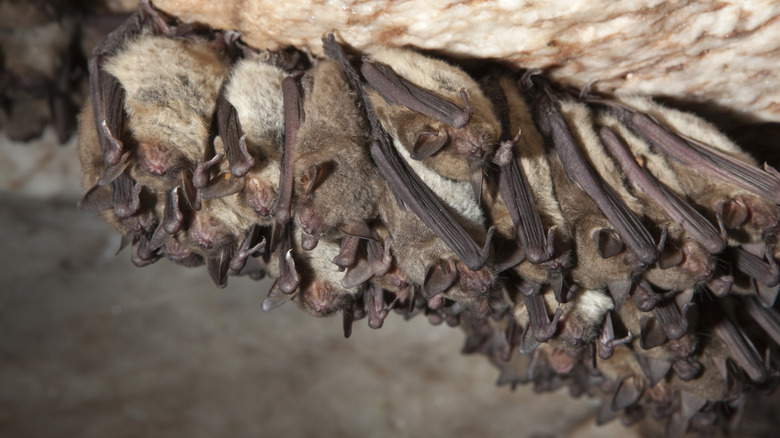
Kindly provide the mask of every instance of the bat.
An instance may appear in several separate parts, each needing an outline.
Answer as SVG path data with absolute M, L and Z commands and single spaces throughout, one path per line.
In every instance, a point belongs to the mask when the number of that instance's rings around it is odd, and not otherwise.
M 642 199 L 646 215 L 654 223 L 667 229 L 667 238 L 665 250 L 655 268 L 651 268 L 644 274 L 653 284 L 670 290 L 684 290 L 712 277 L 715 267 L 713 255 L 723 251 L 727 241 L 726 231 L 721 220 L 719 229 L 689 204 L 637 163 L 624 144 L 609 127 L 603 126 L 599 131 L 599 135 L 606 148 L 622 169 L 626 180 L 631 182 L 635 188 L 634 193 Z
M 121 174 L 106 186 L 99 186 L 98 182 L 104 167 L 103 156 L 97 131 L 96 132 L 89 101 L 78 116 L 79 128 L 78 152 L 82 168 L 82 185 L 88 188 L 84 196 L 78 203 L 79 209 L 87 211 L 98 211 L 107 223 L 124 237 L 120 251 L 128 242 L 133 244 L 132 261 L 139 266 L 145 266 L 159 259 L 158 255 L 150 245 L 150 240 L 158 222 L 155 206 L 157 202 L 157 196 L 151 190 L 143 187 L 126 174 Z
M 555 152 L 560 159 L 568 177 L 582 187 L 614 227 L 620 237 L 634 254 L 642 265 L 647 266 L 656 261 L 661 256 L 653 238 L 621 198 L 629 195 L 618 196 L 613 187 L 606 183 L 583 153 L 574 136 L 578 128 L 589 122 L 589 118 L 583 115 L 574 115 L 573 118 L 580 118 L 569 123 L 564 115 L 565 102 L 555 100 L 550 87 L 547 83 L 536 79 L 532 74 L 523 79 L 530 84 L 528 90 L 533 98 L 537 124 L 541 132 L 549 138 Z M 593 140 L 579 135 L 580 143 L 586 146 Z M 605 164 L 602 160 L 599 165 Z M 538 85 L 534 83 L 541 81 Z
M 221 197 L 248 220 L 271 226 L 279 188 L 284 136 L 282 81 L 285 75 L 282 70 L 265 62 L 260 54 L 248 52 L 247 56 L 234 64 L 217 100 L 217 128 L 219 135 L 215 140 L 215 151 L 224 155 L 215 165 L 220 174 L 210 179 L 207 174 L 200 197 L 213 197 Z
M 495 226 L 498 239 L 516 239 L 521 251 L 514 260 L 510 257 L 509 262 L 496 259 L 497 271 L 502 271 L 517 260 L 522 260 L 514 268 L 521 276 L 539 283 L 552 283 L 556 298 L 561 299 L 562 277 L 561 272 L 565 269 L 570 258 L 570 242 L 560 205 L 556 199 L 544 148 L 544 141 L 534 125 L 530 112 L 514 81 L 507 75 L 483 82 L 483 87 L 493 104 L 502 126 L 502 149 L 508 147 L 510 159 L 499 168 L 498 184 L 498 197 L 493 183 L 483 185 L 482 203 L 485 207 L 490 223 Z M 519 139 L 509 141 L 513 132 L 520 132 Z M 496 250 L 496 254 L 509 253 L 513 252 Z M 524 202 L 515 202 L 521 198 Z
M 593 99 L 596 103 L 608 106 L 609 110 L 627 128 L 618 132 L 634 148 L 653 149 L 646 157 L 662 156 L 664 165 L 676 174 L 681 186 L 676 193 L 687 198 L 706 211 L 710 218 L 720 214 L 733 242 L 754 242 L 763 240 L 777 228 L 780 185 L 777 171 L 767 165 L 762 171 L 752 158 L 743 152 L 715 128 L 696 116 L 661 106 L 645 98 L 625 98 L 622 103 Z
M 103 65 L 104 71 L 117 79 L 124 91 L 124 109 L 129 120 L 127 124 L 128 136 L 134 146 L 130 151 L 136 158 L 129 168 L 131 175 L 142 184 L 162 189 L 169 189 L 178 184 L 183 171 L 194 171 L 196 165 L 205 154 L 210 142 L 209 128 L 215 109 L 218 92 L 227 73 L 227 61 L 204 40 L 193 38 L 186 41 L 157 36 L 141 35 L 124 46 L 121 51 L 106 60 Z
M 409 163 L 397 155 L 404 148 L 393 148 L 390 139 L 373 113 L 372 103 L 362 87 L 360 78 L 341 47 L 335 41 L 334 36 L 330 35 L 323 40 L 326 53 L 332 58 L 339 61 L 351 85 L 360 96 L 366 110 L 374 139 L 370 146 L 371 156 L 392 189 L 393 199 L 386 195 L 380 206 L 380 215 L 387 226 L 395 245 L 394 255 L 398 261 L 403 259 L 397 255 L 399 247 L 411 251 L 409 247 L 404 248 L 401 233 L 418 232 L 413 239 L 418 242 L 427 240 L 431 243 L 426 250 L 427 256 L 407 260 L 412 263 L 402 262 L 401 268 L 414 283 L 423 285 L 423 295 L 430 298 L 452 287 L 457 277 L 466 290 L 473 289 L 485 294 L 492 286 L 492 273 L 482 269 L 486 262 L 489 254 L 490 231 L 484 248 L 480 249 L 471 237 L 412 170 Z M 433 234 L 441 238 L 466 265 L 461 265 L 456 261 L 437 256 L 433 258 Z M 414 215 L 398 206 L 399 201 L 414 211 Z M 440 180 L 444 185 L 448 181 Z
M 371 162 L 366 147 L 369 141 L 367 123 L 363 114 L 358 108 L 354 95 L 339 64 L 333 61 L 325 60 L 306 73 L 300 80 L 303 93 L 303 121 L 296 135 L 296 142 L 292 156 L 294 173 L 294 216 L 303 235 L 305 249 L 315 246 L 317 241 L 323 237 L 336 238 L 351 236 L 374 239 L 367 224 L 377 217 L 377 201 L 386 189 L 386 185 Z
M 492 157 L 500 132 L 500 127 L 492 109 L 492 105 L 482 92 L 478 84 L 459 68 L 410 50 L 398 49 L 384 49 L 373 52 L 363 61 L 360 71 L 370 86 L 368 94 L 379 120 L 390 135 L 413 161 L 419 161 L 435 173 L 449 179 L 472 183 L 478 188 L 482 171 Z

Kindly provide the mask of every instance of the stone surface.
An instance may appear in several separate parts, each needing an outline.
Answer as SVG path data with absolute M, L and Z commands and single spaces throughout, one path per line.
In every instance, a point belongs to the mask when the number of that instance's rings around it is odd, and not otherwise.
M 607 92 L 636 93 L 669 97 L 679 101 L 695 103 L 746 121 L 780 121 L 780 49 L 780 3 L 771 1 L 734 1 L 700 2 L 647 0 L 569 2 L 565 1 L 428 1 L 344 0 L 312 1 L 232 0 L 221 2 L 202 0 L 156 0 L 154 5 L 187 21 L 205 22 L 216 28 L 241 30 L 247 43 L 259 48 L 274 48 L 290 44 L 320 54 L 320 39 L 324 32 L 335 30 L 339 38 L 363 51 L 379 45 L 401 46 L 408 45 L 456 57 L 499 58 L 527 68 L 542 68 L 556 81 L 580 88 L 595 80 L 594 89 Z

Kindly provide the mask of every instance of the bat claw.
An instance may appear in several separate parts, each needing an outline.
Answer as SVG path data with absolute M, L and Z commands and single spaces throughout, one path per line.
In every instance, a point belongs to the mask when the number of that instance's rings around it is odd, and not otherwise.
M 207 161 L 198 163 L 192 177 L 192 182 L 195 188 L 200 189 L 205 189 L 210 181 L 209 170 L 221 160 L 225 157 L 225 153 L 219 153 Z

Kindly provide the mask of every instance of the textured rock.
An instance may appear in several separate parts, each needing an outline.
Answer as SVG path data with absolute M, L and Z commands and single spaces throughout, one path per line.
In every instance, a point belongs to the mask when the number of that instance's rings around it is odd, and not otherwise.
M 306 1 L 233 0 L 222 2 L 199 0 L 157 0 L 156 6 L 187 21 L 205 22 L 216 28 L 240 30 L 248 43 L 259 48 L 274 48 L 290 44 L 321 54 L 320 36 L 330 30 L 336 30 L 340 38 L 362 51 L 378 45 L 400 46 L 409 45 L 455 57 L 502 58 L 524 67 L 545 69 L 555 81 L 581 87 L 593 81 L 597 91 L 638 93 L 670 97 L 675 100 L 706 105 L 708 110 L 747 121 L 780 121 L 780 72 L 777 68 L 780 50 L 780 4 L 771 1 L 731 2 L 699 2 L 635 0 L 619 2 L 599 1 L 586 2 L 482 1 L 415 1 L 392 2 L 382 0 Z

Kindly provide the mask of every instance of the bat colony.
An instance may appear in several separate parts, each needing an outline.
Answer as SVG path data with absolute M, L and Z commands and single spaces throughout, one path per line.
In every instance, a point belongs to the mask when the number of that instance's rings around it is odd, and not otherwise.
M 680 436 L 690 428 L 707 432 L 737 422 L 746 391 L 774 387 L 780 375 L 780 314 L 773 308 L 780 284 L 776 239 L 780 209 L 780 173 L 769 166 L 761 167 L 705 121 L 639 97 L 612 100 L 558 89 L 532 70 L 521 74 L 496 67 L 476 80 L 457 67 L 406 49 L 379 49 L 360 58 L 329 35 L 323 39 L 327 59 L 314 59 L 294 50 L 269 53 L 245 47 L 236 34 L 180 24 L 143 2 L 136 13 L 95 50 L 89 64 L 91 99 L 80 116 L 79 149 L 87 191 L 79 207 L 100 213 L 132 248 L 132 263 L 142 267 L 164 257 L 189 267 L 205 264 L 216 285 L 225 286 L 230 275 L 271 276 L 276 279 L 262 306 L 267 311 L 291 300 L 313 316 L 342 312 L 346 337 L 354 320 L 366 317 L 371 328 L 379 328 L 391 310 L 409 317 L 423 312 L 431 322 L 460 326 L 468 333 L 464 352 L 485 354 L 501 371 L 499 384 L 533 383 L 538 390 L 551 390 L 567 384 L 572 392 L 604 397 L 600 423 L 619 417 L 629 423 L 647 417 L 663 419 L 668 436 Z

